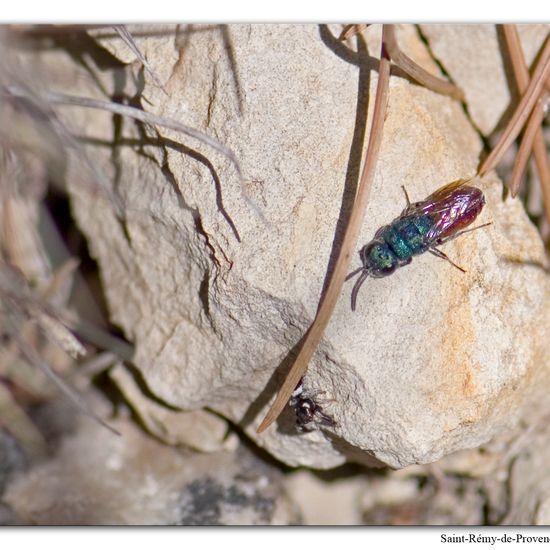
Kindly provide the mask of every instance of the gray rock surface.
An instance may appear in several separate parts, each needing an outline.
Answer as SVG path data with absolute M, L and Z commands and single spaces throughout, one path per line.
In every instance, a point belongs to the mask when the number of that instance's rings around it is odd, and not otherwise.
M 23 473 L 27 466 L 27 461 L 24 453 L 20 446 L 14 437 L 5 430 L 3 428 L 0 432 L 0 525 L 13 525 L 19 523 L 19 519 L 11 507 L 4 502 L 4 493 L 10 482 L 12 482 L 17 475 Z
M 337 420 L 335 429 L 298 434 L 289 410 L 261 437 L 254 431 L 265 413 L 300 340 L 314 318 L 320 295 L 354 191 L 361 144 L 358 122 L 365 119 L 364 96 L 374 94 L 380 28 L 372 25 L 359 55 L 335 39 L 341 28 L 310 25 L 235 25 L 203 27 L 181 26 L 167 33 L 136 35 L 139 46 L 160 75 L 168 95 L 151 84 L 146 73 L 142 104 L 147 110 L 182 120 L 234 149 L 244 177 L 241 181 L 230 161 L 203 144 L 166 130 L 138 127 L 128 120 L 115 128 L 107 115 L 71 110 L 72 123 L 88 134 L 112 143 L 112 151 L 89 147 L 89 153 L 115 181 L 114 187 L 126 206 L 124 216 L 117 216 L 109 200 L 74 183 L 71 187 L 75 218 L 88 237 L 92 254 L 99 262 L 112 318 L 138 347 L 135 362 L 152 392 L 171 405 L 190 411 L 207 407 L 241 425 L 252 439 L 287 464 L 328 468 L 350 460 L 401 467 L 430 462 L 454 451 L 477 446 L 518 420 L 523 405 L 548 382 L 549 285 L 541 242 L 518 200 L 504 199 L 500 182 L 493 177 L 475 182 L 486 194 L 487 205 L 478 221 L 494 224 L 444 246 L 444 252 L 468 271 L 464 275 L 445 262 L 426 254 L 386 279 L 368 280 L 360 293 L 357 313 L 350 312 L 351 283 L 347 283 L 325 336 L 310 365 L 305 384 L 312 391 L 323 391 L 324 409 Z M 413 201 L 422 199 L 444 183 L 474 174 L 482 144 L 459 103 L 392 75 L 383 142 L 372 193 L 358 247 L 371 239 L 376 229 L 397 216 L 405 205 L 400 185 L 405 185 Z M 418 60 L 427 57 L 426 48 L 414 33 L 406 32 L 400 46 Z M 97 40 L 114 54 L 122 47 L 118 39 L 95 34 Z M 100 75 L 107 87 L 112 74 Z M 74 91 L 89 96 L 89 88 Z M 82 166 L 73 166 L 74 179 Z
M 0 432 L 0 497 L 11 479 L 16 473 L 24 470 L 26 466 L 26 458 L 23 451 L 20 447 L 15 438 L 5 430 L 3 428 Z
M 115 436 L 97 424 L 88 421 L 82 422 L 77 434 L 64 440 L 56 455 L 11 483 L 4 498 L 21 523 L 44 525 L 267 525 L 297 523 L 300 519 L 282 488 L 282 474 L 275 468 L 260 460 L 243 447 L 231 452 L 224 451 L 207 454 L 180 451 L 157 442 L 139 431 L 128 419 L 121 418 L 113 425 L 123 436 Z

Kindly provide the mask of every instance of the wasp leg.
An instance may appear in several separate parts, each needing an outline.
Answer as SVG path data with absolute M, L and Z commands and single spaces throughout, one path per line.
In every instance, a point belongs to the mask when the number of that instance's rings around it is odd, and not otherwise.
M 466 270 L 454 263 L 448 256 L 438 249 L 434 247 L 434 248 L 427 249 L 430 253 L 439 258 L 446 260 L 450 263 L 455 267 L 464 273 L 466 273 Z
M 308 397 L 312 398 L 310 399 L 315 399 L 318 403 L 323 404 L 327 404 L 334 403 L 336 399 L 330 398 L 323 398 L 319 399 L 319 397 L 325 395 L 327 392 L 324 390 L 317 390 L 312 392 L 308 392 Z
M 318 397 L 327 393 L 325 390 L 315 390 L 317 391 L 312 391 L 308 392 L 308 396 L 313 399 L 317 399 Z M 322 401 L 327 401 L 325 400 L 319 400 Z
M 318 411 L 318 415 L 320 416 L 320 420 L 321 424 L 326 426 L 333 427 L 337 426 L 336 422 L 331 416 L 327 414 L 322 411 Z
M 405 195 L 406 202 L 407 204 L 407 208 L 410 207 L 411 203 L 411 202 L 406 189 L 405 186 L 401 186 Z
M 493 222 L 487 222 L 487 223 L 471 228 L 464 230 L 461 231 L 455 234 L 443 239 L 438 239 L 437 242 L 438 245 L 441 245 L 455 239 L 460 236 L 462 235 L 470 232 L 487 226 L 492 225 Z

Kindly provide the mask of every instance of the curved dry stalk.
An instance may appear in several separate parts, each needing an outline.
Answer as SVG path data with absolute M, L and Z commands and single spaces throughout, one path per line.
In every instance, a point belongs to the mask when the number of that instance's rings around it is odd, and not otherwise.
M 41 99 L 52 104 L 75 106 L 96 109 L 111 112 L 126 117 L 132 118 L 151 125 L 171 129 L 196 139 L 206 144 L 224 155 L 233 163 L 240 177 L 241 173 L 240 167 L 236 157 L 232 150 L 200 131 L 172 119 L 151 113 L 129 106 L 107 101 L 75 96 L 55 92 L 45 91 L 40 94 Z M 28 97 L 28 93 L 19 86 L 12 85 L 3 87 L 9 94 L 15 97 Z
M 516 25 L 504 24 L 503 29 L 504 36 L 508 47 L 514 74 L 519 91 L 523 94 L 529 83 L 529 73 L 517 31 Z M 533 152 L 543 196 L 543 201 L 547 219 L 550 223 L 550 164 L 546 152 L 546 146 L 543 133 L 540 125 L 536 130 L 532 147 Z M 510 184 L 511 193 L 514 198 L 518 193 L 524 168 L 516 168 L 519 162 L 521 146 L 517 156 L 514 170 L 517 174 L 513 174 Z M 538 106 L 537 111 L 542 114 L 544 113 L 542 106 Z M 527 156 L 524 161 L 527 162 Z
M 479 176 L 483 176 L 488 172 L 496 167 L 507 150 L 516 139 L 539 98 L 543 90 L 544 85 L 550 76 L 550 39 L 547 38 L 535 70 L 527 88 L 514 112 L 512 117 L 505 129 L 497 144 L 482 164 L 478 171 Z
M 387 104 L 390 72 L 390 63 L 385 46 L 385 41 L 387 26 L 384 25 L 377 87 L 371 128 L 367 150 L 355 200 L 335 267 L 313 323 L 308 331 L 300 351 L 277 395 L 275 400 L 265 417 L 257 429 L 258 434 L 262 432 L 276 420 L 283 410 L 296 386 L 307 370 L 308 364 L 316 349 L 327 326 L 341 292 L 351 260 L 355 249 L 374 177 L 374 172 L 381 144 L 383 127 Z
M 406 55 L 399 47 L 395 32 L 395 25 L 386 25 L 387 29 L 386 36 L 386 44 L 390 58 L 394 63 L 420 84 L 433 91 L 440 94 L 447 95 L 461 102 L 465 100 L 464 94 L 461 88 L 447 81 L 441 79 L 431 74 Z
M 358 34 L 367 28 L 370 24 L 350 24 L 345 26 L 340 35 L 338 39 L 343 41 L 348 39 Z

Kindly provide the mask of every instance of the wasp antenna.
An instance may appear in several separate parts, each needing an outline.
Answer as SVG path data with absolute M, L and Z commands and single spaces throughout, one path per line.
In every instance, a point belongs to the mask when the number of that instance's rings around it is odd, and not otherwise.
M 361 268 L 362 273 L 356 282 L 353 288 L 351 295 L 351 308 L 354 312 L 356 308 L 356 303 L 358 292 L 365 279 L 369 276 L 369 272 L 363 268 Z M 360 270 L 358 270 L 353 273 L 356 273 Z
M 364 270 L 364 268 L 363 266 L 355 270 L 346 276 L 345 281 L 347 281 L 349 280 L 360 272 Z

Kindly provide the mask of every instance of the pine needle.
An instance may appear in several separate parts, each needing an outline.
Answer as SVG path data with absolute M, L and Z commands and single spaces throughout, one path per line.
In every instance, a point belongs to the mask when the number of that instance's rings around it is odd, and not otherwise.
M 390 73 L 390 63 L 385 46 L 385 39 L 387 35 L 387 25 L 383 26 L 382 48 L 380 57 L 379 72 L 370 136 L 354 205 L 350 216 L 336 264 L 325 294 L 322 298 L 316 317 L 306 335 L 301 349 L 284 382 L 281 387 L 275 400 L 267 414 L 257 429 L 258 434 L 262 432 L 270 426 L 282 412 L 295 388 L 307 370 L 309 362 L 317 347 L 328 324 L 342 289 L 363 222 L 365 212 L 374 176 L 374 172 L 381 144 L 383 127 L 387 104 Z

